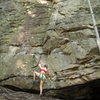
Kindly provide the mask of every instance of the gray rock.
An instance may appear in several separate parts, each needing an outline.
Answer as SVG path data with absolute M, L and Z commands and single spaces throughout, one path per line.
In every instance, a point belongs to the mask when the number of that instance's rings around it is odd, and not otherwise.
M 48 65 L 50 73 L 54 82 L 56 88 L 59 87 L 64 87 L 78 84 L 82 84 L 92 80 L 100 78 L 98 67 L 100 65 L 100 61 L 95 58 L 99 56 L 98 45 L 97 47 L 95 32 L 93 28 L 93 25 L 87 1 L 79 0 L 55 0 L 53 6 L 36 2 L 30 3 L 26 2 L 15 2 L 11 0 L 12 1 L 4 1 L 0 2 L 0 84 L 3 85 L 7 85 L 18 86 L 16 87 L 31 89 L 32 87 L 32 82 L 33 78 L 32 77 L 33 71 L 32 67 L 37 65 L 40 61 Z M 95 1 L 95 0 L 92 1 L 93 5 L 94 13 L 96 16 L 97 25 L 99 25 L 100 23 L 99 3 L 100 0 Z M 49 89 L 51 88 L 48 81 L 45 84 L 45 89 Z M 39 84 L 39 80 L 37 79 L 38 80 L 37 84 L 34 85 L 33 89 L 34 89 L 38 90 L 38 86 L 35 85 Z

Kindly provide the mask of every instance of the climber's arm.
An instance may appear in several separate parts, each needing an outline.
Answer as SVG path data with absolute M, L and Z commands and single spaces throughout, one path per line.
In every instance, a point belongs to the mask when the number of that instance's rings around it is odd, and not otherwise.
M 39 64 L 38 66 L 41 70 L 42 68 L 42 64 Z

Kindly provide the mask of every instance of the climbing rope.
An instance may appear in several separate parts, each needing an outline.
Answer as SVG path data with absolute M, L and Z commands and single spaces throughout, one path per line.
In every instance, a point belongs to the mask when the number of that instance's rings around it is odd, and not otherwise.
M 41 56 L 40 54 L 39 60 L 36 62 L 38 63 L 31 68 L 34 68 L 35 70 L 39 68 L 40 67 L 37 67 L 40 62 L 41 58 Z M 34 54 L 33 57 L 34 59 Z
M 88 0 L 88 3 L 90 10 L 92 18 L 94 28 L 96 33 L 97 43 L 99 50 L 100 52 L 100 40 L 99 33 L 97 27 L 96 21 L 94 15 L 92 8 L 92 6 L 90 0 Z

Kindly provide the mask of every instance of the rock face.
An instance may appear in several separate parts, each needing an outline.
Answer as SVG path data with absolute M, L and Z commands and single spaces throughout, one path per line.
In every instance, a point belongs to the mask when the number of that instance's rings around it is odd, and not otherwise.
M 32 67 L 37 64 L 40 55 L 42 55 L 42 59 L 45 59 L 44 51 L 43 51 L 42 47 L 44 44 L 45 37 L 49 21 L 50 13 L 50 6 L 47 4 L 41 4 L 40 2 L 34 1 L 35 2 L 30 1 L 25 2 L 18 0 L 15 1 L 11 0 L 3 0 L 5 1 L 0 1 L 0 14 L 1 12 L 0 19 L 1 20 L 0 27 L 0 73 L 1 71 L 0 77 L 1 83 L 4 84 L 12 85 L 17 86 L 21 88 L 31 88 L 32 86 L 32 74 L 33 70 Z M 26 78 L 28 79 L 26 83 Z
M 52 78 L 54 87 L 51 87 L 50 82 L 46 81 L 44 89 L 57 88 L 61 88 L 78 84 L 82 84 L 100 78 L 100 59 L 98 47 L 96 41 L 96 37 L 88 5 L 88 1 L 78 0 L 55 0 L 51 2 L 49 1 L 43 4 L 41 2 L 29 0 L 30 1 L 23 2 L 23 0 L 1 0 L 0 3 L 0 85 L 8 85 L 17 87 L 25 89 L 34 89 L 39 90 L 37 83 L 33 86 L 32 81 L 32 73 L 34 69 L 31 68 L 36 65 L 39 61 L 47 64 Z M 97 23 L 98 29 L 100 26 L 100 10 L 99 12 L 100 6 L 100 0 L 92 0 L 93 8 Z
M 41 100 L 41 99 L 45 100 L 49 99 L 47 100 L 61 100 L 59 99 L 54 98 L 54 99 L 50 97 L 39 97 L 38 94 L 33 94 L 35 95 L 28 93 L 27 93 L 20 91 L 20 93 L 17 89 L 17 92 L 3 87 L 0 87 L 0 100 Z
M 55 84 L 61 87 L 66 86 L 78 84 L 87 82 L 88 81 L 93 80 L 97 78 L 99 78 L 100 69 L 99 68 L 100 61 L 99 57 L 100 58 L 97 45 L 96 40 L 95 32 L 92 25 L 93 25 L 92 21 L 91 16 L 88 5 L 88 2 L 80 0 L 74 1 L 76 0 L 55 0 L 54 2 L 53 11 L 50 20 L 47 33 L 50 38 L 45 44 L 44 43 L 43 49 L 48 51 L 51 53 L 49 53 L 47 61 L 49 68 L 53 69 L 54 75 L 55 77 L 56 75 L 56 82 Z M 92 3 L 93 7 L 94 10 L 98 8 L 99 7 L 95 6 L 99 4 L 97 2 L 93 1 Z M 96 11 L 95 13 L 98 26 L 100 22 L 99 15 L 98 16 Z M 66 41 L 61 43 L 59 42 L 63 40 L 68 40 Z M 55 41 L 58 43 L 53 42 L 51 41 Z M 96 60 L 99 59 L 98 61 Z

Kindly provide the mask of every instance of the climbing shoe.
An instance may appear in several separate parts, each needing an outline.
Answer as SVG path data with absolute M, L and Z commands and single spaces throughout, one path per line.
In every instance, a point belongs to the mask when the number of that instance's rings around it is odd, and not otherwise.
M 44 95 L 40 94 L 38 95 L 41 97 Z
M 33 80 L 33 84 L 36 83 L 36 80 Z

